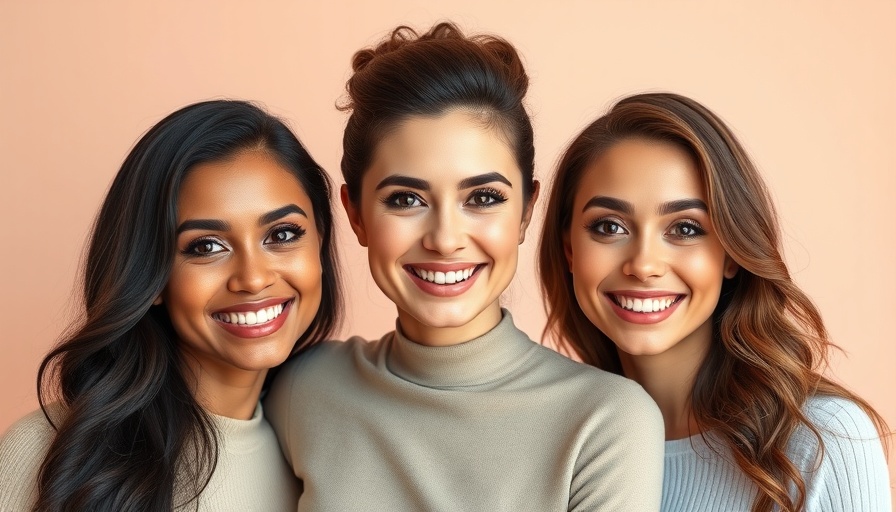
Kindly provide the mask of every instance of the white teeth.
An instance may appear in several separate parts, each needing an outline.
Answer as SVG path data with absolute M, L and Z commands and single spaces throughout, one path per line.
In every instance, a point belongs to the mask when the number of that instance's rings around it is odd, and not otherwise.
M 243 325 L 256 325 L 268 322 L 276 318 L 282 313 L 284 308 L 283 304 L 277 305 L 255 311 L 220 313 L 215 313 L 212 315 L 216 320 L 227 323 Z
M 622 308 L 636 312 L 651 313 L 665 310 L 669 307 L 676 301 L 676 297 L 667 297 L 655 299 L 644 299 L 627 297 L 619 295 L 614 295 L 613 297 L 617 304 Z
M 438 284 L 454 284 L 469 279 L 474 273 L 476 268 L 475 266 L 463 270 L 440 272 L 442 271 L 429 271 L 412 267 L 411 270 L 421 279 Z

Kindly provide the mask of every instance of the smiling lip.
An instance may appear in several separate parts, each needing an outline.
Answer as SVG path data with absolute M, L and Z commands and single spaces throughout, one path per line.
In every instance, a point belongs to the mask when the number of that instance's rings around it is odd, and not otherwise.
M 644 291 L 626 290 L 605 293 L 604 298 L 609 302 L 614 313 L 625 321 L 637 324 L 652 324 L 661 322 L 670 317 L 687 295 L 664 291 Z M 628 299 L 625 302 L 632 301 L 633 305 L 628 309 L 621 306 L 616 300 Z M 656 304 L 659 304 L 659 310 L 653 310 L 657 308 Z M 644 311 L 649 308 L 652 311 Z
M 453 263 L 432 263 L 422 263 L 408 264 L 403 267 L 414 283 L 425 293 L 438 297 L 454 297 L 462 294 L 472 287 L 485 264 L 459 262 Z M 427 278 L 421 277 L 424 271 Z
M 255 302 L 245 303 L 215 311 L 212 316 L 218 326 L 230 333 L 241 338 L 257 338 L 267 336 L 276 332 L 283 326 L 295 302 L 294 298 L 272 298 Z M 274 309 L 275 313 L 282 305 L 282 310 L 272 319 L 250 325 L 241 322 L 240 316 L 256 315 L 257 311 Z M 221 320 L 224 315 L 229 316 L 229 321 Z M 232 322 L 235 314 L 238 321 Z

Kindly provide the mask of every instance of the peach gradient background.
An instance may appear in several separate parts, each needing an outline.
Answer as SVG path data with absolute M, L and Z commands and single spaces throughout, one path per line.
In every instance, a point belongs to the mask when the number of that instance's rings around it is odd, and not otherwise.
M 397 0 L 354 2 L 273 1 L 252 3 L 241 1 L 84 2 L 3 0 L 0 9 L 0 205 L 3 274 L 0 319 L 4 329 L 0 373 L 0 432 L 35 406 L 35 376 L 38 363 L 76 311 L 73 291 L 82 247 L 107 186 L 132 143 L 157 120 L 178 107 L 201 99 L 229 97 L 255 99 L 286 119 L 337 183 L 344 116 L 333 107 L 350 72 L 350 57 L 356 49 L 375 42 L 390 28 L 402 22 L 425 28 L 438 19 L 454 19 L 469 31 L 497 32 L 517 45 L 531 73 L 529 104 L 536 124 L 537 174 L 548 186 L 553 166 L 568 140 L 616 98 L 636 91 L 671 90 L 693 96 L 718 112 L 734 127 L 762 169 L 780 208 L 788 261 L 797 280 L 817 302 L 833 336 L 846 353 L 833 358 L 833 373 L 876 407 L 896 427 L 896 349 L 890 293 L 895 289 L 896 156 L 896 94 L 896 3 L 886 1 L 724 2 L 676 0 L 518 2 L 455 1 L 443 8 L 440 2 Z M 345 282 L 349 284 L 348 321 L 343 332 L 374 337 L 391 328 L 395 311 L 368 277 L 365 257 L 339 212 Z M 541 207 L 521 255 L 519 274 L 504 299 L 523 329 L 537 340 L 545 319 L 533 270 Z

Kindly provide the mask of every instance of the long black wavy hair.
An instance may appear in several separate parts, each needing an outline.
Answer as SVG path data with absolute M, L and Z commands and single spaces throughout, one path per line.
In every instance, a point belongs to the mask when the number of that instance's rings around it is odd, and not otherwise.
M 242 101 L 217 100 L 198 103 L 180 109 L 160 121 L 140 139 L 124 161 L 102 205 L 89 240 L 83 272 L 83 312 L 80 319 L 44 359 L 38 372 L 38 396 L 42 409 L 57 431 L 40 470 L 35 511 L 167 511 L 195 500 L 208 483 L 217 461 L 216 435 L 210 418 L 193 396 L 182 371 L 176 336 L 165 308 L 152 306 L 168 281 L 174 258 L 178 194 L 184 178 L 196 164 L 223 160 L 243 150 L 264 150 L 294 174 L 312 202 L 317 230 L 321 234 L 322 296 L 320 308 L 306 332 L 296 342 L 294 353 L 330 335 L 338 325 L 342 310 L 337 259 L 333 239 L 332 186 L 328 177 L 284 123 L 253 104 Z M 48 403 L 57 399 L 64 407 L 62 417 L 48 415 Z

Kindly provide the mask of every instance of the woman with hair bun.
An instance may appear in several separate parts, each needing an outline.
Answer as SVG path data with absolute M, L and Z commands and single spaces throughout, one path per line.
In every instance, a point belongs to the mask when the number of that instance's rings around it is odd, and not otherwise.
M 547 331 L 574 350 L 586 363 L 639 381 L 655 400 L 663 414 L 666 436 L 662 508 L 663 512 L 738 511 L 884 512 L 892 509 L 882 438 L 887 432 L 884 422 L 868 403 L 824 375 L 830 339 L 817 309 L 791 278 L 782 256 L 777 216 L 763 180 L 730 129 L 720 118 L 698 102 L 676 94 L 656 93 L 625 97 L 577 136 L 563 155 L 551 192 L 540 247 L 539 270 L 548 311 Z
M 191 104 L 162 119 L 135 144 L 112 182 L 93 227 L 83 273 L 83 309 L 78 322 L 41 364 L 38 379 L 41 409 L 17 422 L 0 440 L 0 511 L 73 511 L 294 510 L 299 488 L 282 455 L 272 428 L 263 415 L 259 399 L 268 373 L 295 352 L 328 337 L 338 322 L 341 306 L 328 177 L 283 122 L 248 102 L 221 100 Z
M 500 298 L 515 274 L 518 255 L 539 189 L 534 172 L 533 131 L 523 102 L 529 80 L 514 46 L 495 36 L 465 37 L 453 24 L 441 23 L 422 35 L 400 26 L 380 45 L 355 53 L 353 75 L 347 83 L 350 116 L 344 135 L 342 200 L 358 242 L 367 248 L 372 278 L 397 307 L 396 330 L 371 343 L 358 338 L 316 346 L 287 367 L 275 382 L 265 406 L 294 471 L 304 484 L 298 510 L 481 511 L 649 511 L 658 509 L 661 485 L 662 427 L 660 415 L 647 394 L 632 381 L 572 361 L 536 343 L 514 326 L 510 312 L 501 308 Z

